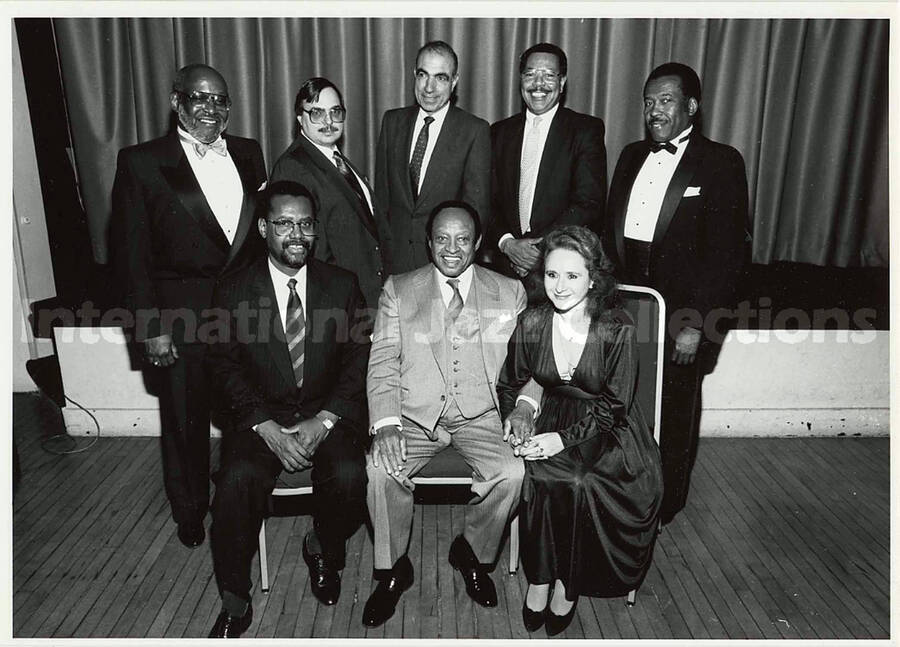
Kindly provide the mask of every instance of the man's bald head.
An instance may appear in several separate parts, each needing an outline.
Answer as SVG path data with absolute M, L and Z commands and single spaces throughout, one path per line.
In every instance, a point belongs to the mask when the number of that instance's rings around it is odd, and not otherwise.
M 213 143 L 226 128 L 231 104 L 227 84 L 221 73 L 206 64 L 191 64 L 180 69 L 176 74 L 170 95 L 170 107 L 177 114 L 180 127 L 200 142 Z

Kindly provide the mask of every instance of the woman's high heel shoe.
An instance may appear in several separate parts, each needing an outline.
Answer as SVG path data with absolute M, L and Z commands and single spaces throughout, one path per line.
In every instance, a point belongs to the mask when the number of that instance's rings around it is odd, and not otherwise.
M 546 632 L 548 636 L 553 636 L 559 634 L 567 628 L 571 622 L 574 616 L 577 602 L 572 604 L 572 607 L 569 612 L 562 616 L 557 615 L 548 609 L 546 610 L 545 625 Z
M 522 613 L 523 622 L 526 629 L 530 633 L 538 630 L 544 624 L 547 613 L 546 608 L 540 611 L 534 611 L 527 606 L 527 602 L 523 602 Z

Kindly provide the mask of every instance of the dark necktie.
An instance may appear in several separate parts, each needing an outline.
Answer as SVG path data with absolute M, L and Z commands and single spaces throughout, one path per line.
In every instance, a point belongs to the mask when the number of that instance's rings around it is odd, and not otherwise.
M 434 120 L 432 116 L 427 116 L 417 138 L 409 166 L 409 170 L 412 187 L 413 199 L 418 198 L 418 190 L 422 164 L 427 146 L 429 134 L 429 126 Z
M 650 145 L 650 150 L 655 153 L 664 150 L 673 155 L 675 155 L 677 151 L 677 147 L 670 142 L 652 142 Z
M 291 278 L 288 282 L 290 294 L 287 306 L 285 334 L 297 386 L 301 389 L 303 382 L 304 345 L 305 333 L 305 319 L 302 305 L 295 288 L 297 282 L 295 278 Z
M 371 211 L 362 188 L 358 180 L 352 170 L 346 162 L 345 158 L 338 150 L 334 150 L 333 155 L 334 162 L 337 169 L 341 174 L 357 196 L 360 203 L 363 208 L 364 212 L 371 216 Z
M 459 279 L 453 278 L 446 281 L 453 291 L 453 295 L 447 309 L 447 320 L 449 324 L 455 322 L 463 308 L 463 300 L 458 288 L 459 283 Z

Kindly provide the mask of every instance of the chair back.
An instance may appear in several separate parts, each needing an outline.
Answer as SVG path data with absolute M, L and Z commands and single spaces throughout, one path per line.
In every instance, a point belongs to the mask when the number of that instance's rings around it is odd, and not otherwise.
M 662 384 L 662 374 L 664 358 L 665 322 L 665 303 L 663 298 L 657 291 L 647 287 L 620 283 L 618 287 L 618 296 L 624 311 L 623 318 L 635 325 L 639 359 L 639 367 L 636 397 L 648 422 L 652 427 L 655 439 L 659 444 L 660 432 Z

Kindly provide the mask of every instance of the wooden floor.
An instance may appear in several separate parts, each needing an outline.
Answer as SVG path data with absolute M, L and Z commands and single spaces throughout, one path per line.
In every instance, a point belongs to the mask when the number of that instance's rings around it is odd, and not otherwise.
M 563 636 L 573 638 L 889 638 L 889 442 L 887 438 L 702 439 L 688 508 L 660 534 L 652 567 L 632 609 L 621 599 L 580 599 L 575 620 Z M 205 637 L 220 609 L 208 544 L 190 551 L 178 542 L 162 488 L 157 438 L 103 438 L 85 453 L 57 457 L 41 449 L 41 438 L 60 431 L 62 422 L 54 405 L 35 395 L 14 395 L 14 433 L 23 474 L 13 500 L 13 637 Z M 410 554 L 417 580 L 403 598 L 395 616 L 379 629 L 367 630 L 361 623 L 362 608 L 371 590 L 372 544 L 362 527 L 350 541 L 341 598 L 334 607 L 320 606 L 310 592 L 307 569 L 300 555 L 301 539 L 310 525 L 309 516 L 281 516 L 269 520 L 268 541 L 272 590 L 267 596 L 254 589 L 254 620 L 247 637 L 546 638 L 543 630 L 529 636 L 522 624 L 520 611 L 526 584 L 523 574 L 505 574 L 506 547 L 494 575 L 500 598 L 499 608 L 487 610 L 472 604 L 446 558 L 451 540 L 463 525 L 464 505 L 417 505 Z

